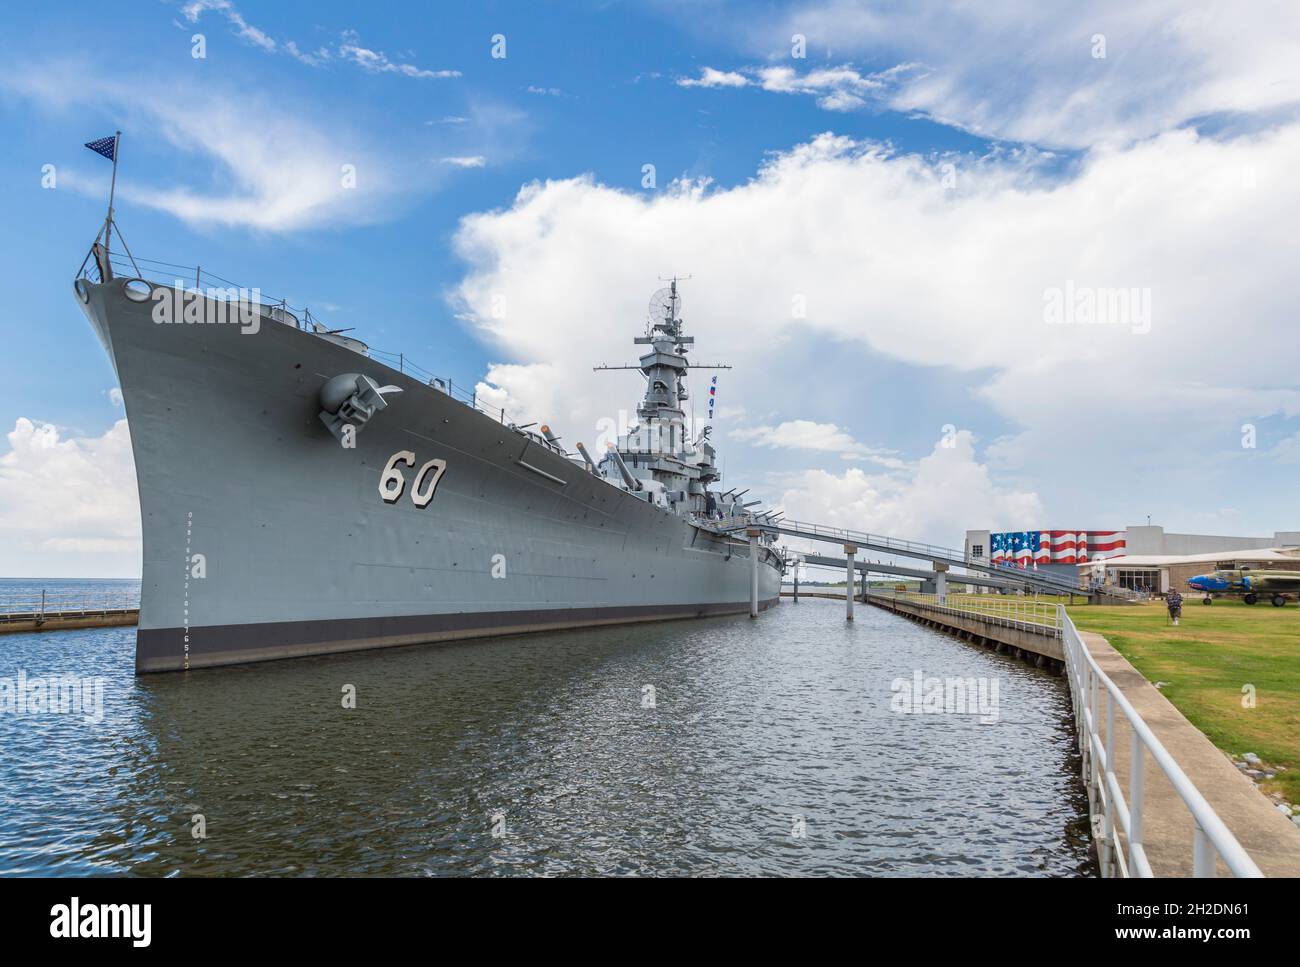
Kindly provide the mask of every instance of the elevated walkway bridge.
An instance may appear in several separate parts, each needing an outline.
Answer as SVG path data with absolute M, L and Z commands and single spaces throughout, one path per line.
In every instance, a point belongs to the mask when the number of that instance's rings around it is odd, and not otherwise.
M 869 574 L 907 578 L 932 583 L 936 577 L 936 571 L 914 568 L 892 563 L 855 560 L 854 567 L 864 579 Z M 1013 576 L 993 576 L 977 574 L 950 574 L 949 578 L 955 583 L 1008 591 L 1035 590 Z M 845 572 L 847 565 L 847 558 L 799 553 L 799 560 L 803 565 L 830 568 Z M 1082 596 L 1082 591 L 1075 591 Z
M 1016 587 L 1027 590 L 1066 595 L 1084 595 L 1098 600 L 1106 596 L 1117 602 L 1132 600 L 1132 593 L 1127 589 L 1108 587 L 1084 591 L 1074 581 L 1052 574 L 1030 570 L 1011 569 L 968 559 L 964 552 L 951 548 L 849 529 L 757 515 L 716 522 L 699 516 L 695 521 L 697 525 L 721 534 L 744 533 L 752 538 L 765 534 L 781 535 L 841 545 L 851 561 L 859 550 L 929 561 L 938 575 L 954 567 L 965 569 L 966 575 L 950 575 L 953 580 L 970 584 L 980 583 L 969 579 L 971 575 L 982 574 L 1015 583 L 996 585 L 1000 587 Z

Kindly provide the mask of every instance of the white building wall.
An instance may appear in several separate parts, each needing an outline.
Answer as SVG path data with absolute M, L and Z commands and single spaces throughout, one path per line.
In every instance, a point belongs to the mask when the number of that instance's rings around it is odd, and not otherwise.
M 964 556 L 969 560 L 974 558 L 974 549 L 977 545 L 982 551 L 978 559 L 988 564 L 990 556 L 991 530 L 967 530 L 964 547 Z M 964 589 L 966 593 L 986 593 L 990 590 L 984 586 L 965 585 Z
M 1126 555 L 1188 555 L 1270 548 L 1300 546 L 1300 531 L 1276 531 L 1272 537 L 1249 537 L 1172 533 L 1166 533 L 1163 527 L 1156 525 L 1128 526 L 1124 532 L 1125 547 L 1122 553 Z M 991 553 L 991 530 L 966 530 L 964 552 L 968 559 L 972 557 L 974 548 L 977 544 L 982 550 L 982 559 L 987 563 Z M 1170 585 L 1168 568 L 1160 568 L 1160 591 L 1167 592 Z M 1074 565 L 1064 565 L 1060 569 L 1067 574 L 1074 571 Z M 1048 571 L 1056 571 L 1058 566 L 1050 565 Z M 976 591 L 973 587 L 967 586 L 968 591 Z M 1021 529 L 1031 530 L 1040 528 L 1029 527 Z
M 1126 542 L 1125 553 L 1129 555 L 1184 555 L 1248 549 L 1260 549 L 1289 545 L 1300 544 L 1300 533 L 1287 531 L 1277 532 L 1271 537 L 1242 537 L 1211 535 L 1168 533 L 1161 526 L 1129 526 L 1125 533 Z
M 986 564 L 990 556 L 991 530 L 967 530 L 964 547 L 964 555 L 969 559 L 973 556 L 973 548 L 978 545 L 982 551 L 981 558 Z

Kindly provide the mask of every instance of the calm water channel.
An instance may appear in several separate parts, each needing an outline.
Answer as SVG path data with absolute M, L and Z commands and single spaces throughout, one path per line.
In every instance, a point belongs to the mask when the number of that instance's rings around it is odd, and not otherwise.
M 1077 785 L 1065 684 L 1056 677 L 865 606 L 846 624 L 840 602 L 807 600 L 765 614 L 434 646 L 138 678 L 132 674 L 133 628 L 0 636 L 0 681 L 64 675 L 103 679 L 103 720 L 92 724 L 75 714 L 0 712 L 0 875 L 435 875 L 440 874 L 1091 875 L 1084 801 Z M 913 683 L 918 675 L 977 679 L 996 709 L 901 714 L 896 680 Z M 343 708 L 344 686 L 355 686 L 356 709 Z M 202 815 L 206 838 L 194 838 L 194 815 Z

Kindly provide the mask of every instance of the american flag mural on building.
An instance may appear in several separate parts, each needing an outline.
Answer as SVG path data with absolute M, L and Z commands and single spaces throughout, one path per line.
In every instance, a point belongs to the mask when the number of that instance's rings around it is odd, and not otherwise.
M 992 564 L 1025 569 L 1048 564 L 1078 564 L 1124 554 L 1126 545 L 1124 531 L 1031 530 L 1031 531 L 997 532 L 991 534 L 990 560 Z

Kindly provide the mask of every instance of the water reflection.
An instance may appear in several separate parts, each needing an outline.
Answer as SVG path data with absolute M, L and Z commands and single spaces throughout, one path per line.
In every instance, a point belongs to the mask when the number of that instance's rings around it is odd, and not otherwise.
M 866 607 L 850 625 L 837 603 L 810 599 L 751 620 L 744 616 L 384 651 L 136 679 L 131 671 L 132 628 L 8 637 L 0 674 L 64 672 L 108 678 L 106 718 L 97 728 L 63 717 L 0 717 L 0 872 L 171 875 L 670 874 L 1075 875 L 1091 873 L 1084 802 L 1077 789 L 1065 683 L 1045 673 Z M 975 676 L 999 681 L 999 716 L 994 724 L 960 714 L 900 715 L 890 710 L 892 680 L 926 676 Z M 343 708 L 344 686 L 355 687 L 356 709 Z M 194 815 L 202 815 L 207 838 L 193 838 Z

